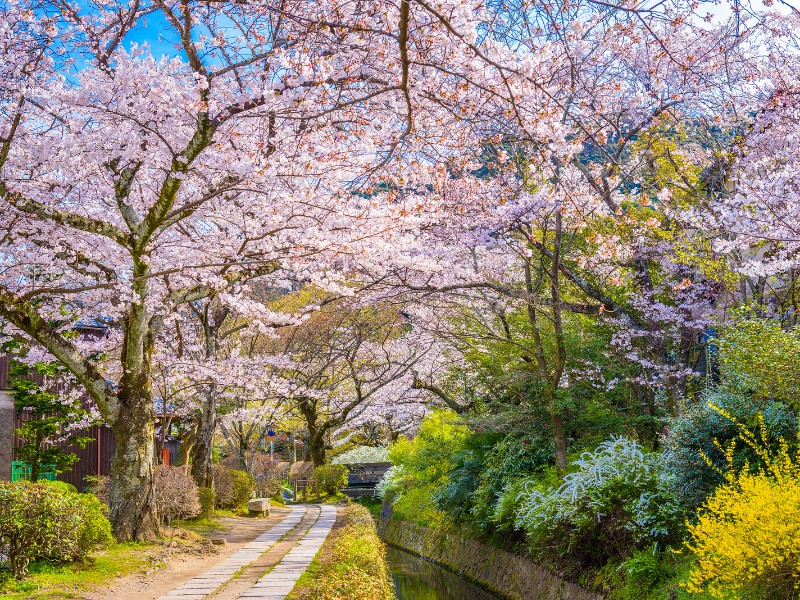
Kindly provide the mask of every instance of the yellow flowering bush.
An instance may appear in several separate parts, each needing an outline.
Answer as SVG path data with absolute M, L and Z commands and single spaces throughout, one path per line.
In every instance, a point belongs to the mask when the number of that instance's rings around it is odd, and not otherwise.
M 747 467 L 738 471 L 731 470 L 726 475 L 726 482 L 710 496 L 700 513 L 697 522 L 688 526 L 691 539 L 688 546 L 698 558 L 686 586 L 687 592 L 705 592 L 715 598 L 789 599 L 797 595 L 800 584 L 800 470 L 786 443 L 782 442 L 778 451 L 768 450 L 763 427 L 759 437 L 737 423 L 741 428 L 743 441 L 754 450 L 767 466 L 755 472 Z M 732 463 L 735 445 L 731 444 L 725 450 L 728 463 Z

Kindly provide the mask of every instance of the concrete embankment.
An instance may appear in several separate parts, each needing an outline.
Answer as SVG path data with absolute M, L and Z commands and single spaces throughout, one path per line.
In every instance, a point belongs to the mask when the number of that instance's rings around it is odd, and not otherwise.
M 457 532 L 429 529 L 410 522 L 382 517 L 377 520 L 378 534 L 384 542 L 426 558 L 510 600 L 603 600 L 603 596 L 566 581 L 522 557 L 480 542 L 460 536 Z

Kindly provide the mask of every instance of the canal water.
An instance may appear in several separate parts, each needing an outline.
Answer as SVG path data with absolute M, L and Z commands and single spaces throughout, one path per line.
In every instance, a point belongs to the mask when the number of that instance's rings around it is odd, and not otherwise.
M 407 552 L 391 547 L 387 547 L 387 556 L 397 595 L 399 600 L 499 600 L 498 596 L 492 594 L 474 585 L 455 574 L 437 565 Z

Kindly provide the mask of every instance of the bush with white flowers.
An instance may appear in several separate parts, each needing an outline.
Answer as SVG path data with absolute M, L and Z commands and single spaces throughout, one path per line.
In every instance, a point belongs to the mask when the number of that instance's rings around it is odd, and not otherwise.
M 656 543 L 666 545 L 680 538 L 684 513 L 671 494 L 670 477 L 661 454 L 644 451 L 637 442 L 623 437 L 613 437 L 598 446 L 594 452 L 587 452 L 571 464 L 571 472 L 565 476 L 560 487 L 543 492 L 529 482 L 517 496 L 516 526 L 525 531 L 532 544 L 562 553 L 567 552 L 593 563 L 613 557 L 626 557 L 635 549 Z
M 355 464 L 373 463 L 388 462 L 388 448 L 384 447 L 357 446 L 334 458 L 331 463 L 338 464 L 344 464 L 348 465 Z

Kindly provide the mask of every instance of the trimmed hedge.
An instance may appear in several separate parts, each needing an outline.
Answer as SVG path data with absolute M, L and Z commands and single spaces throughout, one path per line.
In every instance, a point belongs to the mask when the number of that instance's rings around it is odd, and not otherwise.
M 64 562 L 83 560 L 89 552 L 98 547 L 112 542 L 111 527 L 102 504 L 97 498 L 89 494 L 79 494 L 51 484 L 21 481 L 10 483 L 0 483 L 0 554 L 15 576 L 20 577 L 26 575 L 30 561 L 42 559 Z

